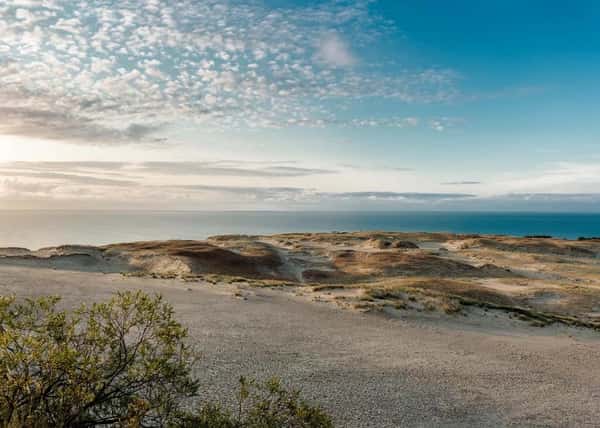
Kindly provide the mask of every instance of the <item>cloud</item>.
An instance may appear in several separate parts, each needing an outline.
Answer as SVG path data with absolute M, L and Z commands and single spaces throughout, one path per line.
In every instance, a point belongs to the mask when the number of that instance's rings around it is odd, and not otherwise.
M 122 177 L 157 176 L 155 175 L 178 176 L 252 177 L 276 178 L 295 177 L 305 177 L 317 175 L 335 174 L 339 171 L 330 169 L 312 168 L 291 165 L 287 162 L 255 162 L 223 160 L 219 161 L 171 162 L 164 161 L 144 162 L 95 162 L 91 161 L 77 162 L 27 162 L 21 161 L 0 163 L 0 175 L 27 176 L 38 176 L 39 178 L 53 178 L 48 174 L 53 174 L 57 177 L 66 173 L 89 173 L 104 175 L 114 175 Z M 39 174 L 47 174 L 44 177 Z
M 316 176 L 334 171 L 306 167 L 290 162 L 247 162 L 231 160 L 198 162 L 101 162 L 93 161 L 71 162 L 0 162 L 0 207 L 18 206 L 6 201 L 26 200 L 38 207 L 52 206 L 57 201 L 65 202 L 71 207 L 86 208 L 92 202 L 107 207 L 151 207 L 157 209 L 205 209 L 209 208 L 256 209 L 390 210 L 399 209 L 479 210 L 572 211 L 600 211 L 600 197 L 594 167 L 588 164 L 585 174 L 576 177 L 596 184 L 590 192 L 509 191 L 487 196 L 463 192 L 418 192 L 367 190 L 363 191 L 324 191 L 301 181 L 312 174 Z M 564 165 L 552 173 L 546 172 L 541 181 L 546 184 L 548 179 L 570 180 L 575 169 L 573 165 Z M 244 185 L 239 185 L 225 177 L 245 177 Z M 477 185 L 476 181 L 456 181 L 447 185 Z M 555 189 L 562 187 L 554 184 Z
M 166 142 L 166 138 L 155 136 L 162 129 L 164 125 L 153 125 L 132 123 L 124 128 L 104 125 L 83 116 L 74 116 L 70 114 L 53 111 L 23 108 L 0 107 L 0 134 L 19 135 L 71 142 L 94 144 L 136 143 L 142 142 L 154 144 Z
M 465 124 L 465 120 L 461 118 L 445 117 L 430 119 L 429 123 L 430 128 L 438 132 L 443 132 L 449 129 L 454 128 L 459 125 Z
M 165 203 L 173 199 L 192 201 L 216 201 L 236 197 L 256 203 L 282 201 L 291 201 L 304 198 L 315 191 L 301 187 L 283 186 L 239 186 L 210 184 L 217 179 L 221 180 L 225 177 L 244 177 L 248 180 L 285 179 L 337 173 L 333 170 L 302 167 L 289 162 L 250 162 L 226 160 L 198 162 L 101 162 L 93 161 L 71 162 L 8 162 L 0 163 L 0 179 L 4 177 L 7 184 L 0 193 L 0 197 L 5 197 L 18 195 L 32 197 L 32 193 L 29 188 L 39 189 L 35 196 L 41 199 L 55 198 L 67 200 L 88 200 L 111 201 L 117 199 L 125 203 L 152 203 L 158 201 Z M 185 176 L 185 182 L 180 181 Z
M 450 70 L 433 68 L 386 71 L 383 67 L 355 67 L 359 53 L 395 30 L 393 24 L 375 13 L 369 1 L 334 0 L 301 6 L 269 8 L 262 2 L 135 0 L 88 0 L 83 8 L 74 8 L 71 0 L 48 0 L 27 3 L 22 0 L 6 0 L 0 3 L 0 103 L 0 133 L 93 144 L 166 143 L 172 125 L 182 122 L 202 130 L 220 130 L 298 126 L 334 123 L 338 118 L 337 104 L 349 104 L 369 98 L 386 98 L 402 103 L 443 102 L 456 96 L 457 74 Z M 407 120 L 401 126 L 413 126 Z
M 75 172 L 93 170 L 102 170 L 108 172 L 114 172 L 124 168 L 130 163 L 124 162 L 96 161 L 15 161 L 11 162 L 0 162 L 0 171 L 7 169 L 11 170 L 15 169 L 19 170 L 20 169 L 38 171 L 48 171 L 46 170 L 65 172 Z
M 33 178 L 66 183 L 73 185 L 96 186 L 111 186 L 128 187 L 137 185 L 136 181 L 128 180 L 122 180 L 83 175 L 69 174 L 53 172 L 38 172 L 16 171 L 6 171 L 0 170 L 0 176 L 8 177 Z
M 533 169 L 525 172 L 507 173 L 497 178 L 494 183 L 497 192 L 508 193 L 532 193 L 547 194 L 560 193 L 567 194 L 596 193 L 600 186 L 600 163 L 594 162 L 559 162 L 545 165 L 537 170 Z
M 22 196 L 26 195 L 33 196 L 41 196 L 43 197 L 51 193 L 57 186 L 53 184 L 24 182 L 16 179 L 7 179 L 0 181 L 0 190 L 1 188 L 0 197 L 11 197 L 17 195 Z
M 371 117 L 348 119 L 341 119 L 331 115 L 327 117 L 313 118 L 306 117 L 298 118 L 288 118 L 285 122 L 269 121 L 268 126 L 276 128 L 281 128 L 287 126 L 299 126 L 315 128 L 322 128 L 328 126 L 336 126 L 346 128 L 370 128 L 379 127 L 406 128 L 417 127 L 420 122 L 419 118 L 413 117 Z
M 230 194 L 235 196 L 248 198 L 259 201 L 275 201 L 273 200 L 284 201 L 295 200 L 306 194 L 310 193 L 308 189 L 293 187 L 260 187 L 238 186 L 206 185 L 198 184 L 192 185 L 164 186 L 177 191 L 206 193 L 207 192 L 219 194 Z
M 145 162 L 135 165 L 135 169 L 141 172 L 155 173 L 177 175 L 201 175 L 224 176 L 251 177 L 302 177 L 315 175 L 334 174 L 338 172 L 330 169 L 308 168 L 284 165 L 265 165 L 250 167 L 246 164 L 242 162 L 220 162 Z
M 346 123 L 341 123 L 347 126 L 354 127 L 394 127 L 398 128 L 415 127 L 419 125 L 419 119 L 415 117 L 387 117 L 385 118 L 374 118 L 354 119 Z
M 383 165 L 361 165 L 345 163 L 341 163 L 339 166 L 346 169 L 357 170 L 374 170 L 381 171 L 404 172 L 414 172 L 415 170 L 414 168 L 404 167 L 399 167 Z
M 0 180 L 4 179 L 5 184 L 0 192 L 0 198 L 23 196 L 28 198 L 69 200 L 74 201 L 119 201 L 126 204 L 144 203 L 169 204 L 175 200 L 189 205 L 218 202 L 226 202 L 233 205 L 241 201 L 254 207 L 264 207 L 266 203 L 273 207 L 305 206 L 318 207 L 339 204 L 353 206 L 357 204 L 435 204 L 450 200 L 469 199 L 474 195 L 459 193 L 424 193 L 375 191 L 355 192 L 324 192 L 307 185 L 263 185 L 281 180 L 285 183 L 296 183 L 295 179 L 337 173 L 333 170 L 306 167 L 290 162 L 249 162 L 230 160 L 218 160 L 199 162 L 104 162 L 92 161 L 70 162 L 0 162 Z M 246 177 L 246 185 L 223 183 L 223 177 Z
M 445 185 L 460 186 L 467 185 L 476 185 L 483 184 L 482 182 L 478 181 L 456 181 L 452 182 L 445 182 L 440 184 Z
M 566 203 L 569 202 L 587 202 L 600 203 L 600 193 L 512 193 L 488 198 L 492 200 L 505 201 L 538 202 Z
M 327 198 L 342 199 L 353 199 L 376 200 L 399 201 L 411 201 L 430 202 L 473 198 L 477 195 L 460 193 L 430 193 L 408 192 L 384 192 L 372 191 L 370 192 L 352 192 L 330 193 L 323 193 L 321 195 Z
M 317 59 L 329 66 L 336 67 L 348 67 L 356 64 L 357 60 L 351 52 L 347 43 L 336 33 L 328 33 L 319 40 L 318 48 Z

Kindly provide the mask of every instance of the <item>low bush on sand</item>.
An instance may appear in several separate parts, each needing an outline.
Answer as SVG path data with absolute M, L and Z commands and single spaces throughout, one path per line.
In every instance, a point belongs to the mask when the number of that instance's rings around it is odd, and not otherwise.
M 298 392 L 286 391 L 276 379 L 262 384 L 241 378 L 235 410 L 224 407 L 218 399 L 211 401 L 200 400 L 199 382 L 191 375 L 196 356 L 189 343 L 187 330 L 175 320 L 173 308 L 159 296 L 149 296 L 141 292 L 120 292 L 108 302 L 85 305 L 72 312 L 58 310 L 59 299 L 55 297 L 40 298 L 19 303 L 13 297 L 0 297 L 0 427 L 83 427 L 106 426 L 129 427 L 210 427 L 221 428 L 332 427 L 332 421 L 322 410 L 303 401 Z

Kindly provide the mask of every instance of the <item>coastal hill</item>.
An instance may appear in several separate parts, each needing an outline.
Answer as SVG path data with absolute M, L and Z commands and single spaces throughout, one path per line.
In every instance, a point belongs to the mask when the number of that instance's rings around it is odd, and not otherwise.
M 405 233 L 363 232 L 357 233 L 300 233 L 265 236 L 230 235 L 212 237 L 204 241 L 160 241 L 125 243 L 97 247 L 69 245 L 35 250 L 8 248 L 0 250 L 0 265 L 46 268 L 88 272 L 119 273 L 128 276 L 139 276 L 234 285 L 241 293 L 254 287 L 272 287 L 317 301 L 330 303 L 348 309 L 386 313 L 392 316 L 401 316 L 406 313 L 479 316 L 488 311 L 501 312 L 538 326 L 557 323 L 600 329 L 600 240 L 591 239 L 574 241 L 542 237 L 517 237 L 482 235 L 463 235 L 443 233 Z

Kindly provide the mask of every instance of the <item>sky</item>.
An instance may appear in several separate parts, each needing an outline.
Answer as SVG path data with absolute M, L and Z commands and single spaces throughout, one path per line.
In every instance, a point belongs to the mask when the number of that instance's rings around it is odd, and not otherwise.
M 297 0 L 5 0 L 0 3 L 0 209 L 71 209 L 464 210 L 600 211 L 600 3 L 596 1 L 527 1 L 339 0 L 319 1 Z

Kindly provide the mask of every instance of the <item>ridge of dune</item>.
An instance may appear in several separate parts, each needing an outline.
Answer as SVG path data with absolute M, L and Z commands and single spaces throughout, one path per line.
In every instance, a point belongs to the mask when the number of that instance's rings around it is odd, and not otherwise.
M 247 235 L 228 235 L 212 237 L 202 241 L 188 240 L 150 241 L 111 244 L 97 247 L 86 245 L 64 245 L 31 251 L 23 248 L 0 248 L 0 265 L 87 272 L 120 273 L 128 275 L 174 278 L 196 281 L 208 278 L 215 283 L 263 283 L 268 286 L 283 284 L 298 288 L 317 300 L 329 301 L 343 307 L 379 310 L 390 307 L 418 311 L 430 310 L 451 313 L 473 305 L 510 311 L 537 320 L 600 326 L 600 242 L 589 240 L 572 241 L 549 238 L 523 238 L 489 235 L 462 235 L 446 233 L 339 232 L 335 233 L 298 233 L 267 236 Z

